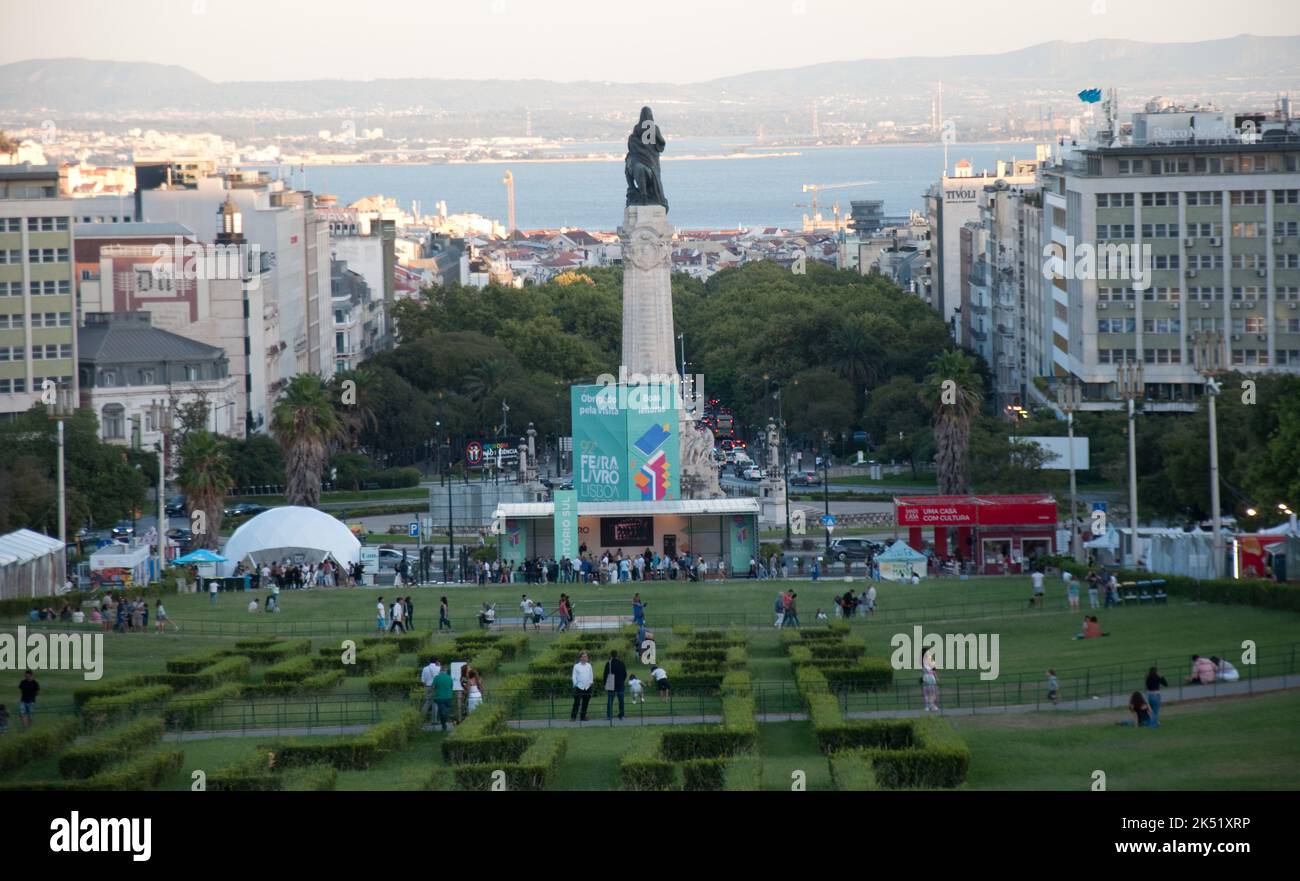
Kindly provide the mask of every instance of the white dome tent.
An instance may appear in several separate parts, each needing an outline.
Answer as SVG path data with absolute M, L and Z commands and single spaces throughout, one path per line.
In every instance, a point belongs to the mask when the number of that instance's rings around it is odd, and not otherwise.
M 231 575 L 239 562 L 269 563 L 287 558 L 302 563 L 319 563 L 328 556 L 345 567 L 359 561 L 361 544 L 344 523 L 330 515 L 314 508 L 290 506 L 271 509 L 250 519 L 236 530 L 222 550 L 227 562 L 222 565 L 224 574 Z

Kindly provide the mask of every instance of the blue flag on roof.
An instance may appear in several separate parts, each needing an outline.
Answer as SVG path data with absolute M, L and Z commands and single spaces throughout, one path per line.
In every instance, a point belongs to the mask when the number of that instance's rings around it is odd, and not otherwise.
M 1087 103 L 1096 103 L 1102 100 L 1102 91 L 1100 88 L 1084 89 L 1077 94 L 1081 101 Z

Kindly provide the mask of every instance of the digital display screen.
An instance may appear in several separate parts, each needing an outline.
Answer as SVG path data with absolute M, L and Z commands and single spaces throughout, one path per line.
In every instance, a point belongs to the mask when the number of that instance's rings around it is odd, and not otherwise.
M 601 517 L 601 545 L 605 547 L 632 546 L 653 547 L 654 543 L 653 517 Z

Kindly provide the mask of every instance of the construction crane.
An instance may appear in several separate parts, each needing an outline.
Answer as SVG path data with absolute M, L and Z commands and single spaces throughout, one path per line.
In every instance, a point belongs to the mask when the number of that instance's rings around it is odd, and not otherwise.
M 506 186 L 508 206 L 507 205 L 508 217 L 508 235 L 514 232 L 516 228 L 515 215 L 515 195 L 512 171 L 506 170 L 502 179 L 502 183 Z
M 801 187 L 803 192 L 812 194 L 809 203 L 795 203 L 795 207 L 809 207 L 812 213 L 810 217 L 804 214 L 803 221 L 803 231 L 808 232 L 818 231 L 829 226 L 822 219 L 818 209 L 818 194 L 822 191 L 867 186 L 874 184 L 874 180 L 831 184 L 806 184 Z M 829 225 L 832 230 L 839 231 L 843 224 L 837 204 L 835 208 L 835 218 Z

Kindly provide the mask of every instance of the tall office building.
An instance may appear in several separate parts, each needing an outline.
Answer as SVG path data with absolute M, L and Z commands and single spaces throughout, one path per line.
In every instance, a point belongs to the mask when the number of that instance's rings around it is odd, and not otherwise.
M 10 165 L 0 167 L 0 419 L 27 410 L 39 399 L 46 380 L 71 389 L 74 401 L 79 394 L 76 364 L 76 310 L 74 289 L 75 267 L 73 260 L 74 200 L 60 197 L 59 169 L 55 166 Z
M 1192 335 L 1202 330 L 1224 334 L 1229 367 L 1242 371 L 1300 370 L 1300 130 L 1283 101 L 1274 112 L 1230 115 L 1211 109 L 1152 105 L 1133 117 L 1131 131 L 1114 124 L 1114 114 L 1093 145 L 1067 149 L 1044 170 L 1043 240 L 1052 250 L 1047 262 L 1044 307 L 1050 306 L 1051 336 L 1050 368 L 1056 377 L 1075 376 L 1084 383 L 1086 399 L 1112 399 L 1119 363 L 1143 363 L 1147 397 L 1154 408 L 1183 409 L 1204 383 L 1193 367 Z M 1149 271 L 1131 269 L 1133 256 L 1144 262 L 1149 254 Z
M 979 197 L 982 189 L 1000 180 L 1011 186 L 1022 187 L 1035 185 L 1038 161 L 997 162 L 996 169 L 975 174 L 969 161 L 963 159 L 957 163 L 952 176 L 946 175 L 930 187 L 926 195 L 926 207 L 931 233 L 931 302 L 949 325 L 953 338 L 964 344 L 971 345 L 966 329 L 983 325 L 987 336 L 988 304 L 977 304 L 983 323 L 960 313 L 970 267 L 962 262 L 963 230 L 969 222 L 978 226 L 980 217 Z M 1039 148 L 1039 159 L 1046 157 L 1045 148 Z

